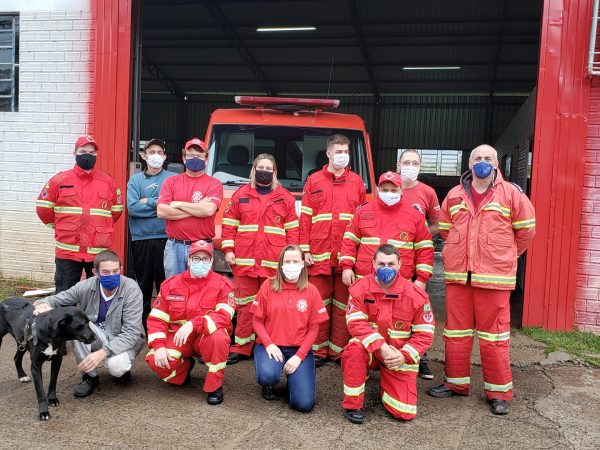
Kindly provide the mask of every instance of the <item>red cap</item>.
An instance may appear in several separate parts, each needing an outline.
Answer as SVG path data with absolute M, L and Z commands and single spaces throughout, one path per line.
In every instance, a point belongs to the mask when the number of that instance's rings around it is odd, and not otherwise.
M 195 146 L 199 147 L 201 150 L 208 153 L 208 148 L 206 144 L 201 140 L 198 138 L 193 138 L 185 143 L 185 150 L 188 150 L 190 147 Z
M 200 240 L 195 242 L 190 246 L 189 255 L 191 256 L 195 253 L 199 251 L 203 251 L 210 255 L 212 258 L 213 254 L 213 247 L 211 243 L 207 243 L 207 242 L 203 240 Z
M 402 180 L 401 175 L 395 172 L 389 171 L 384 173 L 379 177 L 378 185 L 382 185 L 381 184 L 386 182 L 390 182 L 397 186 L 402 187 Z
M 97 143 L 91 135 L 86 135 L 88 136 L 80 136 L 77 140 L 75 144 L 75 149 L 76 149 L 85 145 L 91 144 L 92 145 L 98 150 L 99 148 Z

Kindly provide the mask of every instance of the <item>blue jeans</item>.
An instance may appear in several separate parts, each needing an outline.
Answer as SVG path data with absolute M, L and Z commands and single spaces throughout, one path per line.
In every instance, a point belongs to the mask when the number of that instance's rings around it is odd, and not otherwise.
M 293 374 L 287 375 L 287 381 L 289 397 L 288 401 L 291 408 L 301 412 L 308 412 L 312 410 L 316 402 L 316 369 L 312 352 L 309 352 L 306 357 Z M 276 385 L 281 382 L 283 365 L 295 354 L 299 347 L 279 347 L 284 357 L 284 362 L 280 362 L 274 359 L 270 359 L 263 344 L 258 344 L 254 346 L 254 363 L 257 381 L 262 386 Z
M 176 243 L 174 240 L 168 239 L 165 245 L 163 260 L 165 276 L 167 278 L 182 273 L 188 269 L 187 261 L 188 261 L 190 245 L 185 245 L 180 243 Z

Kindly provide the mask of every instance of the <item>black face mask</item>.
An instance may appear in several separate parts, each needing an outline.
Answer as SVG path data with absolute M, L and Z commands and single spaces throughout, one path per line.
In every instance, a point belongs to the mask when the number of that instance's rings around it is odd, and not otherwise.
M 75 157 L 76 163 L 81 169 L 85 170 L 89 170 L 93 168 L 96 162 L 96 157 L 95 155 L 87 154 L 84 154 L 80 155 L 76 155 Z
M 266 171 L 262 170 L 256 170 L 255 173 L 255 179 L 257 183 L 265 185 L 269 185 L 272 183 L 273 177 L 273 172 Z

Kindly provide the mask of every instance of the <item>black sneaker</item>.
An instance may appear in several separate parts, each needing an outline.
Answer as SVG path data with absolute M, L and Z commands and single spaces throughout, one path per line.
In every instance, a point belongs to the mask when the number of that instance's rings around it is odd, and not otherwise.
M 207 403 L 210 405 L 218 405 L 222 403 L 224 399 L 224 396 L 222 387 L 221 387 L 216 390 L 207 394 Z
M 190 358 L 190 367 L 186 376 L 186 377 L 181 385 L 182 386 L 186 386 L 190 384 L 191 380 L 191 372 L 195 365 L 195 360 L 194 358 Z
M 276 399 L 276 397 L 274 391 L 274 386 L 270 385 L 266 386 L 262 386 L 262 391 L 261 393 L 263 398 L 268 401 L 272 401 Z
M 420 360 L 419 367 L 419 376 L 423 379 L 431 380 L 434 378 L 433 374 L 429 368 L 427 362 L 421 361 Z
M 79 398 L 83 398 L 88 396 L 92 394 L 94 390 L 99 384 L 99 377 L 97 376 L 92 377 L 87 374 L 84 374 L 81 381 L 75 388 L 73 392 L 75 397 Z
M 122 385 L 129 384 L 131 381 L 131 373 L 132 372 L 128 371 L 126 373 L 119 377 L 113 377 L 113 381 L 118 384 Z
M 428 395 L 438 398 L 446 398 L 454 396 L 465 396 L 468 394 L 461 394 L 456 392 L 452 390 L 442 383 L 442 384 L 432 387 L 428 388 Z
M 509 405 L 507 401 L 501 399 L 493 398 L 488 400 L 490 407 L 491 412 L 496 415 L 504 415 L 509 413 Z
M 315 367 L 317 367 L 317 368 L 322 366 L 326 363 L 327 359 L 326 357 L 314 356 Z
M 250 359 L 250 356 L 248 356 L 241 354 L 233 352 L 228 355 L 227 364 L 228 365 L 232 365 L 244 360 Z
M 357 424 L 363 424 L 365 420 L 366 415 L 363 409 L 346 409 L 345 411 L 345 415 L 348 420 L 352 423 Z

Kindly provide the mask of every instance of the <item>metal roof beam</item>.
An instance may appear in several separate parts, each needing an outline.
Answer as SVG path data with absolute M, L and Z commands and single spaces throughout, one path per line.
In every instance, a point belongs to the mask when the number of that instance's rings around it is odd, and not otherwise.
M 454 83 L 466 84 L 464 83 L 490 83 L 494 81 L 488 78 L 484 79 L 446 79 L 421 79 L 409 80 L 405 79 L 387 80 L 377 80 L 379 84 L 411 83 L 420 84 L 447 83 L 449 84 Z M 256 80 L 250 79 L 238 79 L 210 78 L 178 77 L 173 79 L 178 82 L 191 82 L 214 83 L 251 83 Z M 272 81 L 276 83 L 317 84 L 321 83 L 325 84 L 330 83 L 328 79 L 319 80 L 311 79 L 277 79 Z M 360 84 L 371 83 L 367 80 L 335 79 L 331 81 L 333 85 L 340 83 L 347 84 Z M 535 83 L 536 77 L 524 79 L 507 79 L 497 80 L 498 83 Z M 154 78 L 143 78 L 143 81 L 149 81 Z
M 377 102 L 379 98 L 379 90 L 370 57 L 369 51 L 362 27 L 358 10 L 355 0 L 347 0 L 347 5 L 352 19 L 352 23 L 355 33 L 355 37 L 359 45 L 362 57 L 363 63 L 367 72 L 368 77 L 371 88 L 376 101 Z
M 482 61 L 478 62 L 474 61 L 458 60 L 406 60 L 401 62 L 372 62 L 373 67 L 393 67 L 416 66 L 454 66 L 487 67 L 495 65 L 506 66 L 538 66 L 538 60 L 522 61 Z M 236 62 L 207 62 L 203 63 L 174 61 L 172 62 L 162 62 L 159 64 L 171 67 L 205 67 L 218 68 L 245 67 L 245 64 Z M 289 63 L 261 63 L 261 67 L 276 68 L 301 67 L 313 68 L 318 67 L 329 68 L 332 62 L 291 62 Z M 333 68 L 355 68 L 358 64 L 350 62 L 334 62 Z
M 185 92 L 181 88 L 174 80 L 170 77 L 156 64 L 149 59 L 146 55 L 142 53 L 142 66 L 146 71 L 152 75 L 152 78 L 143 80 L 153 80 L 157 81 L 179 100 L 184 100 L 186 96 Z

